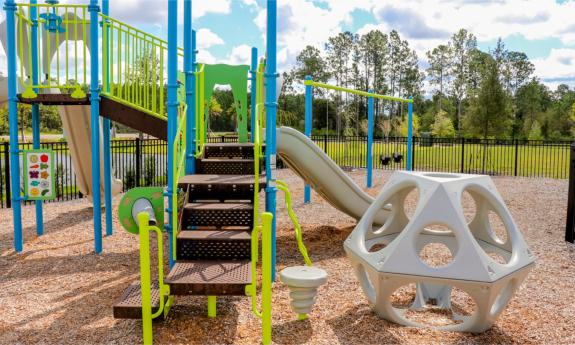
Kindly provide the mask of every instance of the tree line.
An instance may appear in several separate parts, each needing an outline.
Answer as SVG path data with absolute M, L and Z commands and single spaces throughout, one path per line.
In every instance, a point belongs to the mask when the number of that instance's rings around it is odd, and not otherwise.
M 462 28 L 446 42 L 426 52 L 426 67 L 421 69 L 418 55 L 396 31 L 386 34 L 376 30 L 360 35 L 345 32 L 332 37 L 321 47 L 308 46 L 301 51 L 292 70 L 284 73 L 285 83 L 280 101 L 281 116 L 298 127 L 303 127 L 303 79 L 309 75 L 316 81 L 327 82 L 340 86 L 399 97 L 414 99 L 414 126 L 417 134 L 427 132 L 437 137 L 502 138 L 527 139 L 569 139 L 574 135 L 575 115 L 575 90 L 560 84 L 556 90 L 551 90 L 534 75 L 535 67 L 525 53 L 507 50 L 501 38 L 494 49 L 487 52 L 479 50 L 476 36 Z M 328 133 L 340 135 L 363 135 L 367 132 L 366 98 L 318 89 L 314 91 L 314 128 L 316 133 Z M 407 107 L 396 102 L 375 100 L 376 135 L 385 136 L 405 136 Z

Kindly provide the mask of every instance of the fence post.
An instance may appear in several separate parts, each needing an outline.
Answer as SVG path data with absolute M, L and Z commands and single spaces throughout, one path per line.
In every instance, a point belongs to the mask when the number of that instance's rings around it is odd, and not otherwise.
M 573 143 L 570 148 L 570 160 L 569 181 L 568 198 L 567 215 L 566 228 L 565 241 L 572 243 L 574 243 L 575 239 L 575 143 Z
M 11 195 L 10 174 L 10 169 L 9 148 L 9 144 L 8 142 L 4 142 L 4 150 L 3 148 L 4 156 L 4 165 L 5 171 L 4 178 L 5 176 L 6 194 L 6 206 L 7 208 L 11 208 L 12 204 L 11 203 Z
M 461 158 L 460 173 L 462 173 L 462 175 L 465 171 L 465 138 L 463 137 L 460 138 L 461 144 Z
M 327 156 L 328 154 L 328 135 L 326 134 L 324 134 L 324 151 Z
M 415 171 L 416 166 L 415 165 L 415 147 L 416 149 L 415 140 L 417 138 L 412 137 L 408 138 L 408 144 L 411 143 L 411 148 L 410 153 L 411 151 L 410 158 L 411 162 L 409 171 Z
M 519 148 L 518 139 L 514 139 L 515 149 L 515 154 L 514 171 L 514 176 L 517 177 L 518 175 L 518 150 Z
M 141 169 L 141 154 L 142 156 L 141 147 L 141 142 L 140 138 L 136 138 L 135 160 L 136 167 L 135 172 L 136 178 L 135 185 L 136 187 L 140 187 Z

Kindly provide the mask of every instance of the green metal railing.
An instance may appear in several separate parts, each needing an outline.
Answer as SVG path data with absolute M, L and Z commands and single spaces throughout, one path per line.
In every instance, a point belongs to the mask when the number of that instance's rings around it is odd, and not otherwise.
M 86 96 L 82 90 L 83 86 L 88 85 L 88 79 L 89 31 L 90 19 L 87 5 L 71 5 L 29 4 L 19 3 L 16 14 L 17 22 L 17 40 L 18 44 L 17 55 L 20 61 L 19 66 L 20 82 L 25 87 L 24 98 L 36 98 L 36 93 L 33 89 L 47 89 L 74 90 L 72 95 L 78 99 Z M 38 52 L 39 62 L 37 66 L 39 78 L 38 83 L 34 83 L 31 77 L 33 69 L 32 53 L 34 49 Z M 33 47 L 31 27 L 37 24 L 39 28 L 37 46 Z M 32 18 L 31 13 L 32 8 L 37 11 L 37 18 Z
M 262 319 L 262 344 L 271 344 L 272 321 L 271 318 L 272 306 L 271 302 L 272 290 L 272 225 L 273 215 L 270 213 L 264 213 L 260 214 L 259 204 L 260 200 L 259 196 L 260 188 L 260 165 L 263 154 L 262 129 L 262 122 L 264 113 L 263 98 L 263 67 L 259 66 L 256 78 L 256 100 L 257 104 L 254 114 L 251 116 L 256 116 L 255 125 L 252 131 L 254 146 L 254 212 L 253 217 L 254 228 L 251 235 L 251 252 L 252 280 L 251 284 L 246 287 L 246 294 L 251 297 L 252 307 L 252 311 L 258 318 Z M 257 289 L 257 264 L 259 261 L 259 245 L 260 234 L 262 243 L 262 290 L 261 311 L 258 310 Z
M 194 72 L 196 77 L 196 122 L 196 151 L 195 158 L 201 158 L 203 154 L 205 145 L 205 139 L 206 135 L 205 131 L 206 127 L 204 124 L 205 120 L 205 111 L 206 106 L 204 98 L 205 96 L 205 64 L 198 64 L 198 68 L 196 72 Z
M 164 284 L 163 261 L 163 234 L 159 227 L 149 225 L 150 217 L 148 213 L 143 212 L 137 215 L 139 227 L 140 249 L 140 262 L 142 310 L 143 344 L 152 344 L 153 338 L 152 320 L 162 315 L 167 315 L 173 302 L 173 298 L 170 294 L 170 290 L 169 285 Z M 152 285 L 151 274 L 150 251 L 150 232 L 155 232 L 157 240 L 158 256 L 157 272 L 160 298 L 158 310 L 152 314 L 151 293 Z M 169 296 L 166 302 L 165 296 Z
M 172 223 L 174 226 L 172 240 L 172 257 L 175 262 L 176 258 L 177 247 L 178 221 L 178 184 L 179 178 L 185 175 L 186 147 L 187 136 L 186 129 L 187 118 L 186 113 L 187 109 L 187 105 L 180 105 L 179 112 L 179 117 L 175 141 L 174 139 L 173 161 L 173 165 L 171 171 L 173 175 L 172 196 L 172 204 L 173 210 L 171 214 L 172 218 Z
M 134 27 L 104 15 L 100 14 L 102 21 L 102 55 L 107 58 L 102 59 L 103 66 L 102 70 L 103 90 L 110 90 L 109 92 L 103 91 L 103 95 L 116 101 L 138 109 L 158 118 L 166 119 L 166 92 L 165 87 L 167 79 L 167 41 L 149 34 Z M 183 56 L 183 51 L 180 47 L 178 56 Z

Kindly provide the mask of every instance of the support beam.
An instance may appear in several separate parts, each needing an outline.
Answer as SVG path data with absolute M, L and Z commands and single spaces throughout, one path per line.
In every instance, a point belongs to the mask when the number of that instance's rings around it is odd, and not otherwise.
M 250 127 L 251 134 L 251 142 L 254 143 L 254 129 L 256 126 L 257 112 L 256 114 L 257 100 L 256 94 L 257 90 L 257 80 L 258 58 L 258 49 L 253 46 L 251 53 L 251 68 L 250 72 L 251 92 L 251 123 Z
M 39 85 L 39 73 L 38 68 L 39 64 L 38 43 L 38 8 L 35 6 L 30 6 L 31 30 L 31 45 L 32 81 L 34 85 Z M 32 118 L 33 149 L 40 149 L 40 104 L 33 104 L 31 108 Z M 42 201 L 35 201 L 36 221 L 36 225 L 37 235 L 39 236 L 43 235 L 44 230 L 43 217 L 43 210 Z M 37 5 L 37 0 L 30 0 L 30 5 Z M 40 91 L 37 88 L 33 90 L 37 95 Z
M 174 224 L 172 215 L 174 211 L 174 207 L 172 199 L 173 194 L 178 192 L 173 190 L 174 176 L 175 172 L 171 171 L 173 166 L 174 143 L 176 132 L 178 109 L 177 91 L 179 86 L 177 80 L 178 63 L 177 46 L 177 26 L 178 0 L 168 0 L 168 69 L 167 96 L 168 118 L 167 138 L 168 140 L 168 185 L 166 195 L 168 198 L 168 207 L 167 212 L 169 215 L 169 225 L 168 229 L 170 246 L 169 249 L 170 267 L 174 266 L 174 258 L 173 237 L 175 234 L 177 224 Z
M 190 138 L 186 142 L 186 175 L 194 174 L 196 169 L 195 153 L 196 127 L 196 114 L 195 97 L 196 93 L 195 70 L 195 41 L 196 39 L 192 24 L 192 0 L 184 0 L 184 66 L 185 76 L 186 98 L 187 109 L 186 116 L 186 131 Z
M 408 137 L 406 161 L 406 170 L 411 171 L 413 166 L 413 161 L 412 163 L 413 155 L 412 157 L 413 147 L 413 101 L 411 97 L 409 98 L 410 102 L 408 104 Z
M 306 84 L 305 89 L 305 125 L 304 134 L 311 138 L 312 133 L 313 121 L 313 86 L 310 84 Z M 306 184 L 304 190 L 304 203 L 308 205 L 311 201 L 311 188 L 309 184 Z M 312 77 L 308 75 L 305 78 L 306 81 L 312 81 Z
M 95 53 L 91 55 L 91 80 L 90 84 L 91 116 L 92 168 L 92 194 L 93 208 L 94 230 L 94 238 L 95 252 L 98 254 L 102 252 L 102 229 L 101 218 L 100 157 L 100 116 L 99 112 L 100 102 L 99 91 L 100 93 L 99 82 L 99 57 L 97 53 L 99 50 L 99 14 L 100 8 L 97 0 L 91 0 L 88 9 L 90 16 L 91 51 Z
M 374 128 L 374 98 L 369 96 L 368 101 L 368 131 L 367 154 L 367 188 L 372 188 L 373 182 L 373 150 Z M 368 92 L 373 93 L 373 89 Z
M 217 315 L 217 297 L 215 296 L 209 296 L 207 297 L 208 301 L 208 317 L 211 318 L 215 318 Z
M 106 236 L 110 236 L 113 234 L 112 201 L 112 180 L 111 157 L 111 143 L 110 139 L 111 123 L 110 118 L 104 118 L 102 123 L 103 125 L 103 149 L 104 171 L 105 208 L 106 230 Z M 106 71 L 104 71 L 106 90 L 105 90 L 108 94 L 111 88 L 110 83 L 110 47 L 101 50 L 106 53 L 106 56 L 102 57 Z M 102 0 L 102 11 L 104 15 L 109 16 L 109 0 Z M 105 34 L 108 40 L 102 40 L 110 44 L 109 37 L 109 29 L 107 26 Z
M 6 53 L 8 62 L 7 66 L 8 80 L 8 97 L 9 127 L 11 168 L 10 173 L 12 178 L 11 182 L 12 196 L 12 203 L 14 227 L 14 245 L 16 252 L 22 252 L 23 248 L 22 218 L 21 209 L 20 180 L 19 145 L 18 140 L 18 115 L 17 82 L 17 70 L 16 63 L 17 59 L 16 48 L 16 38 L 15 15 L 17 8 L 14 0 L 6 0 L 4 6 L 6 12 L 7 40 L 7 49 Z
M 266 211 L 273 215 L 272 224 L 272 278 L 275 282 L 276 252 L 276 199 L 277 189 L 275 185 L 273 173 L 276 167 L 276 126 L 277 104 L 276 92 L 277 64 L 277 0 L 267 0 L 267 60 L 265 77 L 266 79 L 266 176 L 267 183 L 266 192 Z

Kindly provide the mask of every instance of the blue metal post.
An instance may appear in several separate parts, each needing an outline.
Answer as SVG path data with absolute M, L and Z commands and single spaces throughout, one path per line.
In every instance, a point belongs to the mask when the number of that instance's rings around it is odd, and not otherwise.
M 372 151 L 373 147 L 374 127 L 374 97 L 369 97 L 368 102 L 368 131 L 367 154 L 367 188 L 372 188 L 373 172 L 373 155 Z M 369 90 L 370 93 L 373 93 L 373 90 Z
M 253 46 L 251 53 L 251 68 L 250 72 L 251 76 L 250 80 L 251 82 L 251 131 L 252 133 L 251 138 L 251 142 L 254 143 L 254 129 L 256 125 L 256 118 L 257 116 L 256 112 L 257 100 L 256 96 L 257 88 L 257 80 L 258 58 L 258 49 Z
M 31 43 L 32 81 L 34 85 L 38 85 L 39 81 L 38 68 L 39 63 L 38 50 L 38 9 L 35 5 L 30 7 L 31 27 Z M 33 149 L 40 149 L 40 113 L 39 104 L 33 104 L 31 108 L 32 116 L 32 123 L 33 145 Z M 35 203 L 37 236 L 43 235 L 44 230 L 42 201 L 36 201 Z M 33 5 L 37 4 L 37 0 L 30 0 L 30 4 Z M 35 89 L 35 93 L 39 93 L 39 89 Z
M 411 171 L 412 169 L 412 159 L 413 137 L 413 100 L 410 96 L 409 100 L 411 101 L 408 104 L 408 137 L 406 161 L 406 170 Z
M 98 14 L 100 10 L 98 0 L 91 0 L 88 9 L 90 14 L 91 56 L 91 79 L 90 86 L 91 114 L 92 170 L 92 189 L 93 207 L 95 252 L 99 254 L 102 250 L 102 231 L 101 216 L 100 157 L 100 136 L 99 111 L 100 105 L 99 90 L 99 30 L 98 26 L 99 22 L 99 16 Z
M 11 166 L 10 173 L 11 175 L 12 203 L 14 226 L 14 245 L 16 252 L 21 252 L 23 248 L 22 219 L 21 209 L 20 180 L 20 169 L 19 154 L 18 131 L 17 76 L 16 58 L 17 60 L 16 48 L 15 12 L 18 8 L 13 0 L 6 0 L 4 6 L 6 12 L 7 38 L 7 49 L 6 53 L 8 62 L 8 99 L 9 121 L 10 147 Z
M 103 148 L 104 170 L 105 207 L 106 223 L 106 236 L 110 236 L 113 234 L 112 201 L 112 181 L 110 135 L 111 127 L 111 121 L 107 118 L 103 118 Z M 106 64 L 107 70 L 105 74 L 106 76 L 106 92 L 110 92 L 110 79 L 109 75 L 110 65 L 110 45 L 107 50 L 108 55 L 101 57 L 106 60 Z M 102 0 L 102 11 L 104 15 L 109 16 L 109 0 Z M 109 37 L 109 29 L 106 28 L 107 37 Z
M 172 238 L 174 234 L 174 228 L 177 224 L 173 224 L 172 217 L 173 208 L 172 195 L 178 191 L 172 190 L 173 180 L 173 162 L 174 142 L 176 133 L 178 105 L 177 94 L 178 87 L 177 78 L 178 63 L 177 48 L 177 22 L 178 0 L 168 0 L 168 73 L 167 95 L 168 117 L 168 180 L 167 192 L 168 202 L 169 225 L 168 229 L 170 248 L 169 246 L 170 267 L 174 267 L 173 254 L 174 249 L 172 245 Z
M 305 123 L 304 134 L 309 137 L 311 137 L 313 124 L 313 86 L 309 85 L 306 85 L 305 90 Z M 308 205 L 311 201 L 311 188 L 309 184 L 306 184 L 304 190 L 304 203 Z M 308 75 L 305 78 L 306 81 L 311 81 L 312 77 Z
M 187 109 L 186 116 L 186 131 L 190 137 L 186 142 L 186 174 L 195 174 L 195 145 L 196 130 L 195 126 L 196 122 L 195 95 L 195 53 L 195 31 L 192 30 L 192 0 L 184 0 L 184 61 L 186 96 Z
M 266 178 L 267 182 L 266 193 L 266 211 L 272 213 L 273 217 L 272 226 L 272 276 L 275 281 L 276 265 L 276 199 L 277 189 L 274 182 L 273 171 L 276 165 L 276 126 L 277 104 L 276 94 L 277 90 L 276 82 L 277 74 L 277 0 L 267 0 L 267 63 L 265 76 L 266 78 L 266 145 Z

